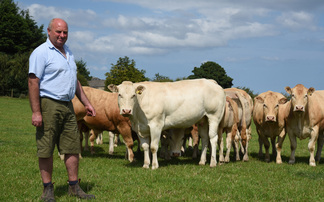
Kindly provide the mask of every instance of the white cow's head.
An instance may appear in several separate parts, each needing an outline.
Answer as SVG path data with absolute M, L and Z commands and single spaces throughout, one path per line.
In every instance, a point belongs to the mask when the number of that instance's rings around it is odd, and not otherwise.
M 288 100 L 284 97 L 277 97 L 279 96 L 271 91 L 268 91 L 266 94 L 262 95 L 260 95 L 254 98 L 254 101 L 263 105 L 263 117 L 265 122 L 276 122 L 277 120 L 279 109 L 279 105 L 281 104 L 285 104 L 287 101 Z
M 301 84 L 297 84 L 294 88 L 291 89 L 291 88 L 287 86 L 285 89 L 291 96 L 291 102 L 293 109 L 294 112 L 305 112 L 308 102 L 309 97 L 314 93 L 315 89 L 312 87 L 308 89 Z
M 144 86 L 140 85 L 136 87 L 135 86 L 132 82 L 128 81 L 124 81 L 123 83 L 117 86 L 113 84 L 108 85 L 108 89 L 114 93 L 118 93 L 118 105 L 120 110 L 120 114 L 124 116 L 129 116 L 133 115 L 134 109 L 135 104 L 136 106 L 137 99 L 137 95 L 141 95 L 143 92 L 145 88 Z

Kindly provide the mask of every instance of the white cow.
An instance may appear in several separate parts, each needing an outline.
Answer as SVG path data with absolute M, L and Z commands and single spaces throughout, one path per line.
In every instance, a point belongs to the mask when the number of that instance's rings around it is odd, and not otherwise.
M 157 169 L 159 166 L 157 156 L 161 132 L 170 128 L 187 128 L 198 122 L 200 123 L 198 128 L 202 141 L 202 152 L 199 164 L 204 166 L 206 162 L 206 156 L 208 144 L 208 133 L 211 146 L 211 154 L 210 167 L 215 167 L 217 163 L 216 158 L 216 145 L 218 140 L 217 129 L 224 113 L 225 103 L 225 94 L 223 89 L 213 80 L 199 79 L 194 80 L 185 80 L 174 82 L 149 82 L 133 83 L 129 81 L 125 81 L 118 86 L 112 85 L 107 86 L 113 92 L 118 92 L 118 102 L 120 109 L 120 113 L 125 116 L 129 116 L 132 125 L 132 129 L 136 131 L 140 139 L 141 145 L 144 151 L 144 168 L 149 168 L 150 163 L 149 150 L 150 147 L 153 156 L 152 163 L 152 169 Z

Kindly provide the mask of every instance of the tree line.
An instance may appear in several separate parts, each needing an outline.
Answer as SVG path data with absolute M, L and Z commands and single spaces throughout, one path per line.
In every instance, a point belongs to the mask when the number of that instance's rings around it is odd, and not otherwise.
M 0 96 L 11 96 L 18 97 L 28 94 L 28 70 L 29 56 L 35 48 L 46 41 L 47 35 L 44 31 L 44 25 L 38 26 L 29 14 L 29 10 L 21 10 L 13 0 L 0 0 L 0 82 Z M 112 84 L 119 84 L 126 80 L 134 82 L 148 81 L 169 82 L 174 81 L 166 76 L 156 73 L 154 78 L 147 78 L 145 75 L 146 71 L 137 69 L 135 61 L 126 56 L 119 58 L 115 64 L 111 64 L 111 69 L 106 74 L 105 86 Z M 202 78 L 213 79 L 218 82 L 218 84 L 224 88 L 229 88 L 233 86 L 233 79 L 227 75 L 225 69 L 215 62 L 209 61 L 204 63 L 199 67 L 195 67 L 192 71 L 193 74 L 186 77 L 175 79 L 178 80 Z M 78 78 L 82 85 L 87 86 L 89 80 L 91 80 L 90 72 L 86 67 L 86 62 L 81 59 L 76 61 Z M 256 95 L 248 88 L 243 88 L 253 97 Z

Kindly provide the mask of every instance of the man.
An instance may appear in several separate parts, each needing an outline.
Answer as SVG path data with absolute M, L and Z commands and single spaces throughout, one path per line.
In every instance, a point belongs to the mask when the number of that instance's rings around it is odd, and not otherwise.
M 55 201 L 52 179 L 53 163 L 53 152 L 56 144 L 60 153 L 65 155 L 64 161 L 67 169 L 69 184 L 68 194 L 79 198 L 88 199 L 96 198 L 95 196 L 86 194 L 79 186 L 78 175 L 80 144 L 76 119 L 71 101 L 75 94 L 78 97 L 85 107 L 89 116 L 96 116 L 95 110 L 87 98 L 77 78 L 77 68 L 75 63 L 73 54 L 65 44 L 68 37 L 68 25 L 63 19 L 55 18 L 50 21 L 47 29 L 48 35 L 48 40 L 34 50 L 29 59 L 29 77 L 28 81 L 29 91 L 29 98 L 32 111 L 32 123 L 36 128 L 37 153 L 39 160 L 39 167 L 44 187 L 43 193 L 41 199 L 45 201 Z

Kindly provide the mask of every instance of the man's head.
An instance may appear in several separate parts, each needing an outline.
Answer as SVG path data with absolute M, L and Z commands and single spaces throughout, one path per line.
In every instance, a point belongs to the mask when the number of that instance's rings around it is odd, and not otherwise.
M 66 22 L 62 19 L 58 18 L 55 18 L 50 21 L 50 22 L 47 29 L 48 33 L 48 36 L 53 45 L 58 49 L 62 49 L 63 47 L 63 46 L 67 40 L 68 36 L 68 26 Z

